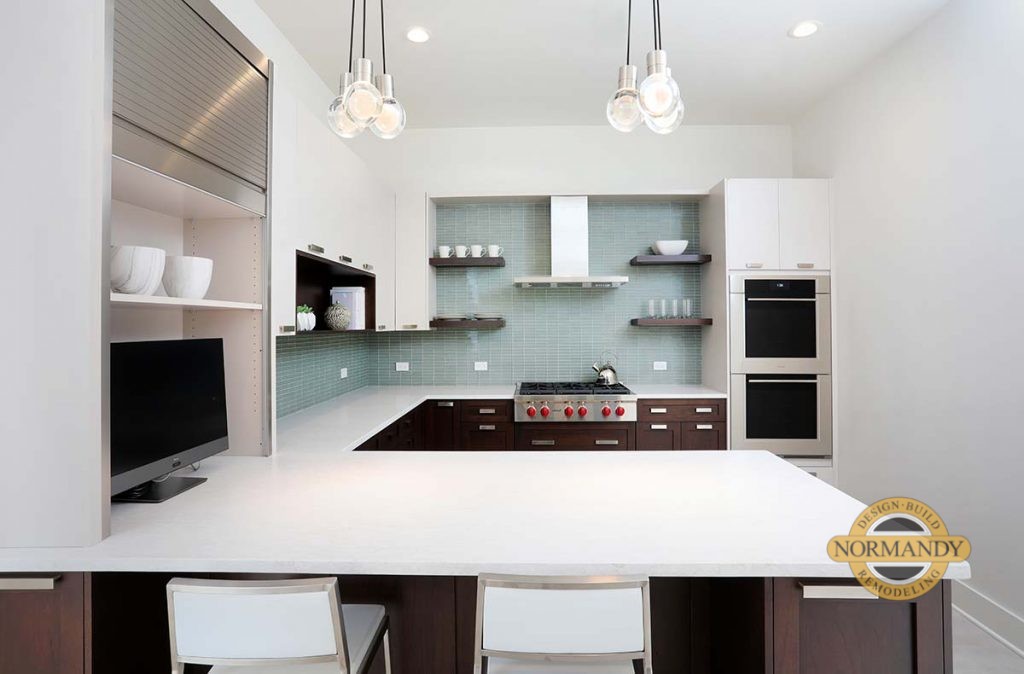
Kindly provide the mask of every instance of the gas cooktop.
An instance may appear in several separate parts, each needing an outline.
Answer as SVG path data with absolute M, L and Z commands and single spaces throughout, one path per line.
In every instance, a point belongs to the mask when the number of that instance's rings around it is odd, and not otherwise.
M 522 382 L 517 388 L 515 399 L 515 422 L 595 422 L 636 421 L 637 396 L 624 385 L 577 382 Z

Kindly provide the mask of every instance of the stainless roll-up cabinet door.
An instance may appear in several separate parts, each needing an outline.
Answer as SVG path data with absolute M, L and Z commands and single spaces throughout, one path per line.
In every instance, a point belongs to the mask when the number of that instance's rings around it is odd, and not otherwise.
M 251 208 L 259 202 L 246 192 L 265 196 L 268 180 L 269 65 L 207 0 L 115 0 L 113 79 L 114 154 Z

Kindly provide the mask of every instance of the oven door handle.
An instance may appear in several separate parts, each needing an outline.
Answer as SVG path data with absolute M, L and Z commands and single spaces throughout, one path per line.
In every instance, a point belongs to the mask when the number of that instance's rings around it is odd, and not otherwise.
M 805 379 L 801 380 L 795 379 L 751 379 L 746 382 L 750 384 L 805 384 L 812 383 L 818 385 L 818 379 Z
M 781 298 L 759 297 L 749 297 L 745 298 L 747 302 L 816 302 L 818 298 Z

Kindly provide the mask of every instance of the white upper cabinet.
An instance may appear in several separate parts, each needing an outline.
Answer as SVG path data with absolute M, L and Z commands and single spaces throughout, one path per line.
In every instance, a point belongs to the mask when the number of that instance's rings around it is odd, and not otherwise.
M 774 179 L 731 179 L 726 182 L 726 218 L 727 262 L 729 269 L 778 269 L 780 261 L 779 254 L 779 181 Z
M 826 179 L 731 179 L 726 181 L 726 215 L 727 265 L 730 270 L 828 270 L 830 266 L 829 224 L 830 220 L 829 187 L 830 181 Z
M 822 179 L 789 179 L 780 181 L 779 194 L 780 260 L 782 269 L 811 269 L 826 270 L 830 268 L 829 195 L 829 181 Z

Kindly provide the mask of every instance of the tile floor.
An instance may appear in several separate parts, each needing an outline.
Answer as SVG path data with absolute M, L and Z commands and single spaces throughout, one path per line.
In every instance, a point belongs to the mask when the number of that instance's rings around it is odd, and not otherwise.
M 993 638 L 954 609 L 953 614 L 954 674 L 1024 674 L 1024 658 Z

